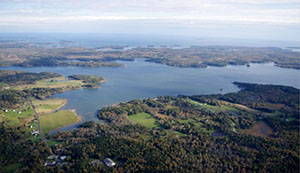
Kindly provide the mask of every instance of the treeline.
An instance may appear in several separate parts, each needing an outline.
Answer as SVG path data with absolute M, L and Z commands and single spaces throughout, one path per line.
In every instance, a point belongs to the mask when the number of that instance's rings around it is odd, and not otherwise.
M 28 101 L 28 98 L 33 97 L 37 98 L 38 99 L 42 99 L 47 98 L 53 95 L 64 92 L 67 89 L 59 88 L 31 88 L 33 89 L 17 90 L 11 90 L 11 89 L 0 91 L 0 107 L 8 109 L 6 108 L 18 107 L 25 102 Z
M 69 77 L 69 79 L 77 80 L 81 80 L 85 83 L 98 84 L 104 81 L 104 78 L 102 77 L 90 75 L 72 75 L 67 77 Z
M 64 155 L 71 156 L 71 165 L 64 170 L 68 171 L 85 170 L 91 171 L 140 172 L 171 172 L 175 171 L 184 172 L 247 172 L 295 172 L 299 170 L 297 148 L 298 142 L 289 141 L 275 140 L 268 138 L 260 138 L 249 135 L 238 134 L 234 133 L 228 133 L 226 137 L 219 138 L 215 138 L 205 133 L 197 133 L 186 136 L 180 137 L 173 135 L 167 137 L 159 134 L 159 129 L 153 129 L 148 132 L 143 127 L 132 125 L 121 126 L 113 125 L 98 125 L 85 129 L 81 129 L 70 132 L 56 134 L 53 138 L 61 141 L 65 141 L 70 147 L 64 150 Z M 92 160 L 102 160 L 107 157 L 111 158 L 118 164 L 112 168 L 105 167 L 103 164 L 95 165 L 88 164 Z M 144 138 L 153 132 L 153 137 Z
M 18 71 L 12 71 L 0 70 L 0 83 L 4 83 L 15 86 L 17 85 L 28 84 L 32 84 L 40 80 L 47 79 L 51 78 L 60 77 L 61 75 L 54 73 L 47 72 L 35 73 L 26 72 Z
M 124 65 L 118 63 L 112 62 L 101 61 L 93 59 L 82 59 L 84 60 L 78 59 L 70 59 L 58 57 L 48 57 L 44 58 L 37 57 L 37 58 L 25 60 L 26 61 L 15 63 L 11 63 L 11 66 L 30 67 L 56 67 L 67 66 L 86 67 L 103 67 L 101 66 L 110 67 L 119 67 Z
M 264 85 L 244 83 L 235 82 L 234 84 L 241 88 L 241 91 L 234 93 L 229 93 L 224 95 L 220 97 L 220 99 L 236 103 L 242 104 L 255 109 L 262 110 L 268 112 L 283 111 L 288 114 L 292 114 L 299 115 L 299 89 L 294 88 L 292 87 L 276 85 Z

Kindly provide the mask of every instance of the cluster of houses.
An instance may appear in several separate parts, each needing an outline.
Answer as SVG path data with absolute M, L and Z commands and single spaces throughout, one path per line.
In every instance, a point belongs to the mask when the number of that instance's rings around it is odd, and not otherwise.
M 67 157 L 68 156 L 63 155 L 63 156 L 56 155 L 55 154 L 48 156 L 47 160 L 44 165 L 47 166 L 54 166 L 58 165 L 62 167 L 63 166 L 67 165 L 71 165 L 71 162 L 66 161 Z M 116 163 L 112 160 L 109 158 L 104 159 L 102 162 L 99 160 L 94 160 L 88 163 L 91 165 L 96 165 L 103 164 L 108 167 L 112 167 L 116 165 Z
M 6 113 L 10 110 L 3 108 L 2 110 Z M 26 107 L 26 103 L 24 103 L 21 108 L 25 108 Z M 20 114 L 23 112 L 19 111 L 17 112 Z M 16 112 L 15 108 L 14 110 L 11 111 Z
M 7 113 L 10 111 L 7 109 L 3 109 L 4 112 Z M 20 114 L 23 112 L 21 111 L 19 111 L 16 113 Z M 14 110 L 16 109 L 12 110 L 12 112 L 16 112 L 16 110 Z M 26 110 L 25 109 L 25 111 L 26 111 Z
M 98 160 L 94 160 L 89 162 L 90 165 L 96 165 L 103 164 L 108 167 L 112 167 L 116 165 L 116 163 L 112 160 L 110 158 L 106 158 L 102 161 Z
M 51 156 L 48 156 L 47 160 L 44 165 L 47 166 L 55 166 L 57 164 L 61 166 L 68 165 L 72 164 L 69 162 L 63 162 L 66 160 L 67 156 L 49 155 Z

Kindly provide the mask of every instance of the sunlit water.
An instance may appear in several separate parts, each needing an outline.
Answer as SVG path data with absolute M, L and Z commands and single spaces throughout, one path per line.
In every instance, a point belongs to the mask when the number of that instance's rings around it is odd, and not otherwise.
M 265 84 L 276 84 L 292 86 L 298 88 L 300 84 L 299 74 L 299 70 L 279 68 L 275 67 L 273 63 L 261 64 L 251 64 L 251 67 L 241 66 L 210 67 L 202 69 L 196 68 L 179 68 L 158 64 L 146 62 L 142 59 L 138 59 L 133 62 L 125 62 L 125 67 L 113 68 L 109 67 L 93 68 L 71 67 L 39 67 L 29 68 L 9 67 L 0 69 L 19 70 L 24 70 L 32 72 L 40 72 L 44 71 L 51 72 L 55 72 L 66 76 L 76 74 L 98 75 L 107 79 L 106 83 L 102 84 L 99 89 L 82 89 L 69 91 L 52 97 L 64 98 L 68 99 L 68 103 L 61 109 L 76 109 L 77 113 L 82 117 L 82 121 L 78 124 L 62 128 L 61 130 L 69 130 L 77 126 L 83 122 L 92 120 L 99 121 L 96 116 L 96 112 L 103 107 L 109 105 L 123 101 L 137 99 L 167 95 L 175 96 L 179 94 L 184 95 L 191 95 L 225 93 L 238 91 L 238 88 L 232 84 L 234 81 L 254 83 Z

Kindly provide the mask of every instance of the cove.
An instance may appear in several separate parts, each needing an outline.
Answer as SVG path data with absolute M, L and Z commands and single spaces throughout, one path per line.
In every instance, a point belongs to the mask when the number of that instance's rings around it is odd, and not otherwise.
M 73 67 L 35 67 L 31 68 L 11 67 L 0 68 L 8 70 L 21 70 L 33 72 L 55 72 L 66 76 L 75 74 L 96 75 L 102 76 L 106 79 L 106 83 L 101 84 L 99 89 L 82 89 L 69 91 L 61 94 L 54 95 L 53 97 L 68 99 L 68 103 L 60 109 L 76 109 L 77 113 L 83 118 L 80 123 L 62 128 L 59 130 L 69 130 L 75 128 L 80 124 L 87 121 L 99 121 L 96 116 L 96 112 L 103 107 L 116 103 L 129 100 L 168 95 L 174 96 L 181 95 L 221 94 L 238 91 L 238 88 L 232 84 L 234 81 L 243 82 L 265 84 L 274 84 L 290 86 L 299 88 L 300 83 L 299 70 L 275 67 L 273 63 L 259 64 L 250 64 L 250 67 L 242 66 L 211 67 L 205 68 L 184 68 L 172 67 L 164 65 L 147 62 L 143 59 L 137 59 L 132 62 L 120 62 L 126 65 L 118 68 L 104 67 L 95 68 Z

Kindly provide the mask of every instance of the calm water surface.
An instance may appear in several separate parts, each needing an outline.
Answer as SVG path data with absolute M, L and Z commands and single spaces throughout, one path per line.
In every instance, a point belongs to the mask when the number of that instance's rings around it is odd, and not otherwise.
M 140 59 L 131 62 L 125 62 L 125 67 L 115 68 L 106 67 L 96 68 L 68 67 L 41 67 L 29 68 L 9 67 L 0 69 L 19 70 L 24 70 L 32 72 L 40 72 L 44 71 L 51 72 L 55 72 L 66 76 L 76 74 L 99 75 L 107 79 L 107 82 L 101 85 L 99 89 L 82 89 L 69 91 L 52 97 L 64 98 L 68 99 L 68 103 L 61 109 L 76 109 L 77 113 L 83 118 L 79 124 L 86 121 L 99 121 L 96 116 L 95 112 L 105 106 L 128 100 L 169 95 L 175 96 L 179 94 L 187 95 L 204 94 L 210 94 L 234 92 L 239 89 L 231 83 L 235 81 L 265 84 L 278 84 L 291 86 L 299 88 L 300 83 L 299 70 L 290 69 L 286 69 L 275 67 L 273 63 L 261 64 L 251 64 L 251 67 L 241 66 L 213 67 L 209 67 L 204 69 L 188 68 L 181 68 L 171 67 L 164 65 L 145 62 L 144 60 Z M 79 125 L 78 124 L 62 128 L 61 130 L 69 130 Z

